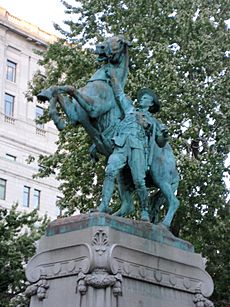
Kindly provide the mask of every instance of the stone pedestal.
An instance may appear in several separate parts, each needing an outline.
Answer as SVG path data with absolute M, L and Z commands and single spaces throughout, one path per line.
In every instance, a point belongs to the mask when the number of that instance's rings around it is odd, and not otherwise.
M 195 253 L 191 244 L 175 237 L 163 226 L 158 226 L 143 222 L 114 217 L 100 213 L 91 213 L 93 214 L 82 215 L 56 220 L 49 225 L 46 235 L 40 240 L 37 253 L 28 264 L 26 271 L 27 278 L 31 285 L 26 289 L 26 294 L 31 297 L 31 307 L 143 307 L 196 307 L 214 306 L 207 298 L 213 293 L 213 283 L 211 278 L 205 270 L 203 260 L 200 254 Z

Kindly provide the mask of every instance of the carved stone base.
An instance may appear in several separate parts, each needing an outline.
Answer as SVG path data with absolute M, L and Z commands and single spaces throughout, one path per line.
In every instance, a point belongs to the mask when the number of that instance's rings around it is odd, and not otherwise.
M 174 237 L 166 228 L 148 223 L 115 217 L 100 213 L 94 213 L 86 215 L 79 215 L 74 217 L 56 220 L 49 225 L 46 235 L 40 241 L 37 253 L 28 264 L 26 271 L 27 278 L 30 283 L 25 294 L 31 297 L 30 307 L 127 307 L 148 307 L 152 306 L 163 307 L 211 307 L 214 305 L 207 299 L 213 292 L 213 283 L 211 278 L 205 270 L 203 258 L 198 254 L 194 253 L 193 246 L 189 243 Z

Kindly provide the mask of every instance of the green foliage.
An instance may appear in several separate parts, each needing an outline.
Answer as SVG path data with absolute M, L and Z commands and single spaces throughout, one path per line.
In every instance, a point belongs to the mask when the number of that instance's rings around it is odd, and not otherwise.
M 26 301 L 23 295 L 22 295 L 26 287 L 25 267 L 29 260 L 35 253 L 36 248 L 35 243 L 41 236 L 43 234 L 48 221 L 46 217 L 42 219 L 40 219 L 36 210 L 29 213 L 17 212 L 17 206 L 13 206 L 9 211 L 6 209 L 0 208 L 0 306 L 19 306 L 18 304 L 23 302 L 23 306 L 26 306 Z
M 223 179 L 229 171 L 225 166 L 225 161 L 229 152 L 230 137 L 229 124 L 230 115 L 229 104 L 229 64 L 230 36 L 225 22 L 228 18 L 227 0 L 208 1 L 204 0 L 159 1 L 137 0 L 120 0 L 85 0 L 76 2 L 76 7 L 69 5 L 66 1 L 62 1 L 65 6 L 67 15 L 72 17 L 70 21 L 66 21 L 70 31 L 59 30 L 66 38 L 50 46 L 41 63 L 47 69 L 47 76 L 42 85 L 40 81 L 33 84 L 32 93 L 35 94 L 43 87 L 60 84 L 70 84 L 79 87 L 85 84 L 96 67 L 95 58 L 87 49 L 80 49 L 90 40 L 98 41 L 107 34 L 123 34 L 134 43 L 131 52 L 131 63 L 126 92 L 134 99 L 139 88 L 148 87 L 153 88 L 161 100 L 162 108 L 159 117 L 168 126 L 171 133 L 171 143 L 177 158 L 181 179 L 178 195 L 181 204 L 172 227 L 174 233 L 192 242 L 198 251 L 208 258 L 207 268 L 214 278 L 216 288 L 213 298 L 217 306 L 229 306 L 230 267 L 229 250 L 227 243 L 230 239 L 229 224 L 229 205 L 227 201 L 227 190 Z M 52 172 L 57 172 L 64 198 L 61 204 L 63 208 L 68 207 L 69 213 L 73 213 L 76 207 L 84 212 L 97 204 L 100 194 L 104 168 L 104 159 L 95 165 L 90 161 L 87 152 L 90 141 L 81 128 L 67 126 L 60 134 L 57 152 L 49 157 L 41 157 L 40 163 L 44 163 L 44 172 L 40 175 L 47 175 Z M 115 196 L 114 203 L 120 205 Z M 93 183 L 96 175 L 98 184 Z

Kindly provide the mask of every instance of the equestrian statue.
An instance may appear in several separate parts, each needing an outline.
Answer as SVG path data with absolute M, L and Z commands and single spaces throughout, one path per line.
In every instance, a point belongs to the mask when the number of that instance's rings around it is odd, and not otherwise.
M 156 222 L 160 208 L 164 204 L 168 209 L 162 224 L 169 228 L 179 204 L 178 198 L 174 195 L 179 183 L 179 177 L 174 156 L 171 147 L 168 143 L 168 130 L 151 115 L 157 112 L 160 107 L 157 97 L 151 89 L 142 89 L 138 94 L 139 108 L 134 108 L 132 101 L 125 95 L 124 90 L 128 74 L 129 60 L 128 49 L 132 45 L 121 35 L 110 37 L 102 43 L 97 45 L 95 52 L 98 56 L 97 60 L 103 63 L 102 67 L 96 71 L 83 88 L 77 89 L 72 86 L 55 86 L 42 90 L 37 96 L 39 100 L 50 102 L 49 109 L 50 116 L 59 130 L 64 129 L 66 123 L 61 117 L 57 108 L 57 103 L 61 107 L 67 119 L 73 126 L 82 125 L 92 140 L 91 155 L 95 157 L 97 152 L 107 157 L 108 163 L 106 169 L 101 202 L 97 210 L 101 212 L 110 212 L 109 204 L 113 191 L 115 177 L 117 181 L 121 203 L 120 209 L 113 214 L 120 216 L 130 215 L 134 210 L 132 194 L 136 190 L 140 203 L 141 211 L 140 220 Z M 152 187 L 159 188 L 153 197 L 149 197 L 148 189 Z

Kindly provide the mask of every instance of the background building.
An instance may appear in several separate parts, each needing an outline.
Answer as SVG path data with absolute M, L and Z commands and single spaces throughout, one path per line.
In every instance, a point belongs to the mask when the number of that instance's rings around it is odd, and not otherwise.
M 56 37 L 27 22 L 19 19 L 13 16 L 4 9 L 0 7 L 0 116 L 0 205 L 9 208 L 13 203 L 18 202 L 20 209 L 29 210 L 37 208 L 41 214 L 47 213 L 51 218 L 55 218 L 58 214 L 58 210 L 56 206 L 56 201 L 61 195 L 57 188 L 59 183 L 52 177 L 43 179 L 33 179 L 31 176 L 37 172 L 38 166 L 36 162 L 28 165 L 27 160 L 30 155 L 37 157 L 41 154 L 49 154 L 55 152 L 55 142 L 57 139 L 57 131 L 52 122 L 44 125 L 39 125 L 35 123 L 35 118 L 40 116 L 43 112 L 44 105 L 40 105 L 34 98 L 34 102 L 28 102 L 25 96 L 29 82 L 39 67 L 38 64 L 39 56 L 33 52 L 35 49 L 40 50 L 45 50 L 48 43 L 54 41 Z

